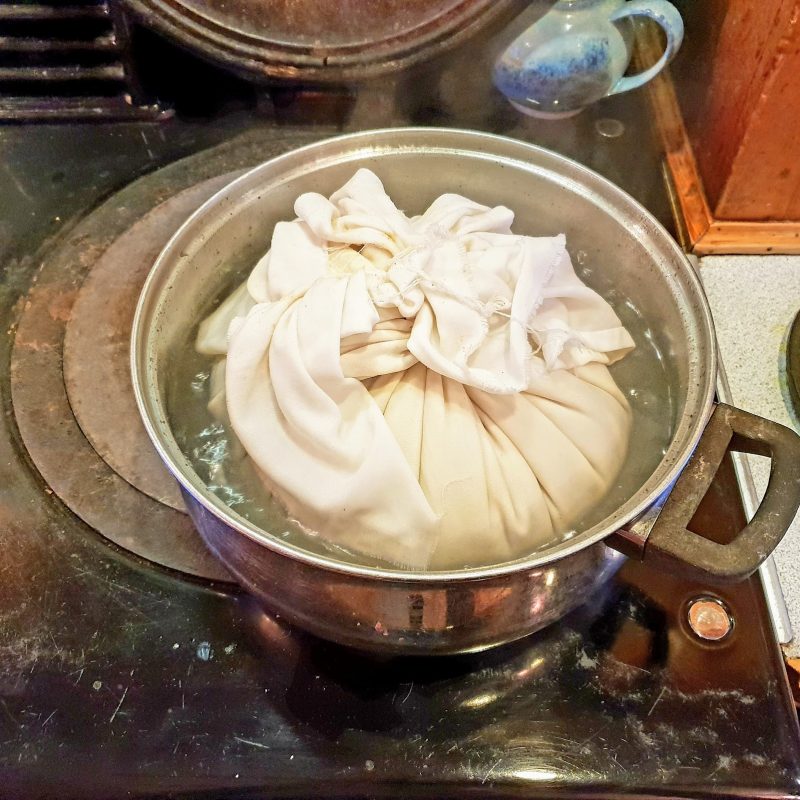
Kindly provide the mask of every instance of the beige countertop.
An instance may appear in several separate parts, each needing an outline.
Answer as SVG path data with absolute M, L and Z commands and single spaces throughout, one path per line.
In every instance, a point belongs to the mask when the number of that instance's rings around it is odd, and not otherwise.
M 800 423 L 789 400 L 785 367 L 786 345 L 790 325 L 800 308 L 800 256 L 713 256 L 700 259 L 700 273 L 714 316 L 723 374 L 721 392 L 725 400 L 739 407 L 782 423 L 800 431 Z M 800 658 L 800 514 L 775 552 L 774 561 L 794 637 L 787 631 L 783 636 L 778 623 L 778 635 L 785 640 L 784 649 L 788 657 Z M 760 497 L 766 486 L 769 475 L 769 461 L 765 458 L 746 456 L 756 494 Z M 752 505 L 758 498 L 748 498 L 747 486 L 743 485 L 745 506 Z M 747 482 L 746 470 L 739 481 Z

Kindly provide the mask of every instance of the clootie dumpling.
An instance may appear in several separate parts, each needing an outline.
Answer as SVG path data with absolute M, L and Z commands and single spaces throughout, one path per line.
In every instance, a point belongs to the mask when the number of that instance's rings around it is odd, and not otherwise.
M 228 415 L 232 429 L 255 464 L 266 487 L 298 521 L 340 547 L 409 568 L 442 570 L 510 561 L 556 540 L 611 488 L 627 454 L 632 412 L 606 367 L 630 351 L 635 344 L 608 303 L 575 275 L 563 236 L 533 237 L 512 234 L 513 212 L 503 207 L 490 208 L 453 193 L 438 198 L 421 216 L 409 217 L 394 206 L 377 176 L 363 168 L 329 198 L 307 192 L 295 201 L 296 220 L 276 224 L 270 249 L 240 288 L 201 324 L 196 346 L 201 352 L 225 357 L 212 398 L 214 413 Z

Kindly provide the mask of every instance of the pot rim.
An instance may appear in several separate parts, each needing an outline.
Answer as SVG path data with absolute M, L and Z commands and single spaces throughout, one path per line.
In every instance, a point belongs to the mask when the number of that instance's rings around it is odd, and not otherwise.
M 362 578 L 405 584 L 442 584 L 468 580 L 483 580 L 543 567 L 602 541 L 648 510 L 674 484 L 703 433 L 714 396 L 717 365 L 715 335 L 710 308 L 698 276 L 682 249 L 649 211 L 620 187 L 582 164 L 545 148 L 501 135 L 465 129 L 447 128 L 401 127 L 347 133 L 295 149 L 253 167 L 211 196 L 179 227 L 158 256 L 144 284 L 136 307 L 131 336 L 131 373 L 136 402 L 146 430 L 158 454 L 185 491 L 230 529 L 283 556 L 316 568 Z M 239 199 L 255 189 L 248 185 L 260 172 L 269 171 L 274 181 L 287 181 L 299 170 L 304 173 L 309 164 L 320 166 L 337 161 L 354 161 L 387 152 L 416 149 L 427 153 L 438 150 L 519 163 L 531 168 L 531 162 L 524 159 L 525 153 L 556 162 L 556 166 L 567 167 L 580 179 L 590 182 L 648 222 L 685 270 L 685 279 L 694 300 L 699 326 L 694 347 L 701 354 L 705 342 L 706 359 L 698 368 L 701 378 L 694 407 L 686 407 L 674 430 L 670 448 L 675 442 L 683 420 L 690 417 L 681 453 L 655 484 L 650 487 L 651 475 L 634 495 L 599 523 L 547 549 L 503 564 L 441 571 L 417 571 L 355 564 L 305 550 L 261 529 L 234 511 L 208 490 L 197 475 L 194 481 L 176 455 L 182 453 L 173 435 L 154 378 L 156 371 L 150 360 L 150 319 L 163 293 L 165 276 L 175 264 L 189 257 L 187 244 L 198 236 L 212 219 L 219 224 L 228 216 L 219 213 L 228 198 Z M 375 140 L 384 137 L 442 139 L 440 146 L 403 143 L 391 145 L 376 144 Z M 499 155 L 496 151 L 505 147 L 519 152 L 518 156 Z M 666 454 L 653 473 L 661 470 Z M 460 140 L 456 146 L 447 138 Z M 336 152 L 319 154 L 329 148 Z M 494 145 L 494 154 L 487 145 Z

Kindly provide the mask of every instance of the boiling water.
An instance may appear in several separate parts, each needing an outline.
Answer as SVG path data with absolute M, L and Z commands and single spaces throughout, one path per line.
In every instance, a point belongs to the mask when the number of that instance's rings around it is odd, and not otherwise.
M 231 431 L 208 412 L 210 372 L 215 360 L 197 353 L 194 346 L 196 328 L 189 331 L 176 352 L 166 397 L 168 414 L 177 443 L 202 482 L 229 507 L 258 527 L 311 552 L 333 555 L 338 559 L 352 563 L 388 566 L 366 556 L 352 554 L 307 531 L 297 521 L 289 520 L 279 503 L 267 493 L 253 465 Z M 636 342 L 636 349 L 609 369 L 628 399 L 634 416 L 628 456 L 614 487 L 571 530 L 563 532 L 562 541 L 601 521 L 638 490 L 659 464 L 671 439 L 676 419 L 676 399 L 672 393 L 666 364 L 653 333 L 633 301 L 612 290 L 604 294 Z M 198 324 L 214 309 L 209 308 L 198 316 Z M 227 296 L 229 290 L 220 293 L 220 298 Z M 579 257 L 575 268 L 581 270 Z

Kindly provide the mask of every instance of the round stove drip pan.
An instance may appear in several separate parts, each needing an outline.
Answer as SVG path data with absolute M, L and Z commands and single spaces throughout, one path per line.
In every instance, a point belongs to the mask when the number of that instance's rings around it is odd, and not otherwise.
M 264 141 L 252 136 L 191 157 L 134 182 L 87 216 L 45 256 L 20 315 L 11 360 L 11 402 L 24 445 L 44 480 L 72 512 L 113 543 L 149 561 L 195 577 L 230 582 L 230 574 L 209 554 L 184 509 L 178 486 L 159 459 L 142 425 L 133 395 L 129 367 L 130 328 L 140 289 L 159 251 L 190 214 L 243 169 L 318 138 L 286 129 Z
M 184 511 L 184 505 L 177 485 L 150 444 L 135 403 L 129 364 L 130 333 L 137 300 L 147 275 L 158 254 L 181 222 L 239 172 L 207 180 L 181 192 L 157 206 L 114 241 L 95 263 L 81 287 L 66 323 L 63 356 L 63 370 L 69 404 L 84 435 L 95 450 L 112 469 L 134 487 L 150 497 L 179 511 Z

